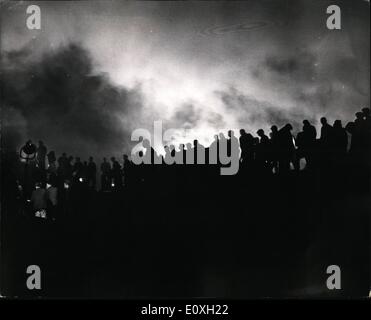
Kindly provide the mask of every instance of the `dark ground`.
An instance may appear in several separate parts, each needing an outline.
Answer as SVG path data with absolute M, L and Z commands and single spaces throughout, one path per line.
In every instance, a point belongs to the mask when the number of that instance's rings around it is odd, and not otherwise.
M 24 297 L 112 298 L 199 297 L 244 298 L 275 297 L 366 297 L 369 291 L 369 226 L 370 198 L 368 192 L 355 184 L 354 173 L 339 175 L 335 171 L 330 175 L 305 171 L 293 172 L 286 176 L 261 176 L 257 174 L 219 177 L 211 180 L 199 174 L 179 177 L 170 173 L 166 178 L 155 176 L 151 182 L 130 190 L 111 192 L 79 191 L 70 216 L 59 215 L 55 222 L 36 218 L 18 211 L 18 203 L 4 190 L 1 220 L 2 258 L 2 295 Z M 26 267 L 32 264 L 40 266 L 42 273 L 42 291 L 26 289 Z M 326 267 L 332 264 L 339 265 L 342 273 L 342 290 L 328 290 L 326 286 Z

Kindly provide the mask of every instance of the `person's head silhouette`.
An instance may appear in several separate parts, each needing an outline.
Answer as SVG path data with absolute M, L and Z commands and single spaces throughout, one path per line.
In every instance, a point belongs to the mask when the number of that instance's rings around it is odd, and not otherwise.
M 257 133 L 259 137 L 263 137 L 264 135 L 264 130 L 263 129 L 259 129 L 257 132 Z
M 233 130 L 229 130 L 228 133 L 228 137 L 230 138 L 234 137 L 234 131 Z
M 333 127 L 337 129 L 343 128 L 342 127 L 342 125 L 341 120 L 335 120 L 334 123 Z
M 278 131 L 278 127 L 276 125 L 272 125 L 274 126 L 270 126 L 272 127 L 270 128 L 273 133 L 276 133 Z
M 287 131 L 291 131 L 293 128 L 291 124 L 286 124 L 285 127 Z
M 369 118 L 370 116 L 370 108 L 364 107 L 366 108 L 362 108 L 362 110 L 361 110 L 364 116 L 364 117 Z
M 322 125 L 326 125 L 327 123 L 327 119 L 324 117 L 323 116 L 320 120 L 320 121 Z
M 363 120 L 364 115 L 363 112 L 356 112 L 356 114 L 355 115 L 357 120 Z

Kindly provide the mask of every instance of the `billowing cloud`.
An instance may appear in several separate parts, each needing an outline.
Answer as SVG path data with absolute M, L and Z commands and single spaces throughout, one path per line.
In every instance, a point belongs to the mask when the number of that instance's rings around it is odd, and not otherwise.
M 332 1 L 283 0 L 262 1 L 202 2 L 165 1 L 157 2 L 84 1 L 58 2 L 34 2 L 41 7 L 42 19 L 42 30 L 28 30 L 25 26 L 25 2 L 13 8 L 3 7 L 1 37 L 4 95 L 3 116 L 5 124 L 15 132 L 12 139 L 42 139 L 58 152 L 64 151 L 84 156 L 91 153 L 100 157 L 130 151 L 130 132 L 137 127 L 153 130 L 153 120 L 162 120 L 165 128 L 171 127 L 193 129 L 200 141 L 207 142 L 217 130 L 244 128 L 254 133 L 259 127 L 267 130 L 273 124 L 281 125 L 290 122 L 296 130 L 300 129 L 302 119 L 308 119 L 318 123 L 320 116 L 327 116 L 330 122 L 338 118 L 345 122 L 353 119 L 355 112 L 370 102 L 369 87 L 369 3 L 365 1 L 337 1 L 342 10 L 342 30 L 330 30 L 326 29 L 327 7 Z
M 2 81 L 3 95 L 3 108 L 2 112 L 5 117 L 3 123 L 3 134 L 8 135 L 7 130 L 14 130 L 13 126 L 16 119 L 21 125 L 20 129 L 24 135 L 34 139 L 41 139 L 60 152 L 78 153 L 83 155 L 105 153 L 111 154 L 124 150 L 135 120 L 141 114 L 142 100 L 140 89 L 129 89 L 112 84 L 107 74 L 94 72 L 92 56 L 78 44 L 70 44 L 44 54 L 39 58 L 34 59 L 28 55 L 29 51 L 25 48 L 15 52 L 5 52 L 3 56 L 3 62 L 6 66 L 3 71 Z M 18 145 L 24 141 L 15 141 Z

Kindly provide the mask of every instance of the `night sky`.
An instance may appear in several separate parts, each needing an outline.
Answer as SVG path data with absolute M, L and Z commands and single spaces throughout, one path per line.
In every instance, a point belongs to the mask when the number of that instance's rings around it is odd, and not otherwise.
M 154 120 L 162 120 L 165 128 L 187 128 L 193 130 L 193 135 L 206 144 L 217 131 L 244 128 L 255 135 L 257 129 L 262 128 L 268 133 L 271 125 L 281 126 L 291 122 L 296 132 L 301 129 L 301 120 L 308 119 L 318 126 L 319 118 L 326 115 L 331 123 L 336 119 L 341 119 L 344 125 L 354 119 L 354 113 L 370 103 L 369 20 L 369 1 L 270 1 L 222 2 L 121 2 L 117 1 L 35 2 L 41 9 L 41 30 L 28 30 L 26 26 L 26 7 L 31 3 L 19 2 L 1 2 L 1 18 L 2 144 L 16 149 L 28 138 L 44 141 L 50 150 L 86 157 L 91 154 L 98 158 L 130 152 L 130 133 L 137 128 L 147 128 L 152 132 Z M 326 26 L 326 7 L 335 3 L 341 8 L 342 30 L 328 30 Z

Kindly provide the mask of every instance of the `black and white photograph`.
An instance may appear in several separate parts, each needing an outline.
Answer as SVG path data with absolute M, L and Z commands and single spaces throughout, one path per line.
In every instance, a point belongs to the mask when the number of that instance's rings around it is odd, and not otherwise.
M 370 296 L 371 130 L 370 93 L 370 0 L 126 1 L 1 1 L 0 49 L 1 189 L 0 238 L 0 293 L 2 299 L 103 299 L 156 301 L 134 311 L 139 315 L 190 319 L 198 314 L 220 315 L 214 319 L 229 319 L 231 308 L 227 301 L 266 299 L 366 299 Z M 160 302 L 168 299 L 185 299 L 195 302 L 179 309 Z M 199 302 L 209 300 L 206 310 Z

